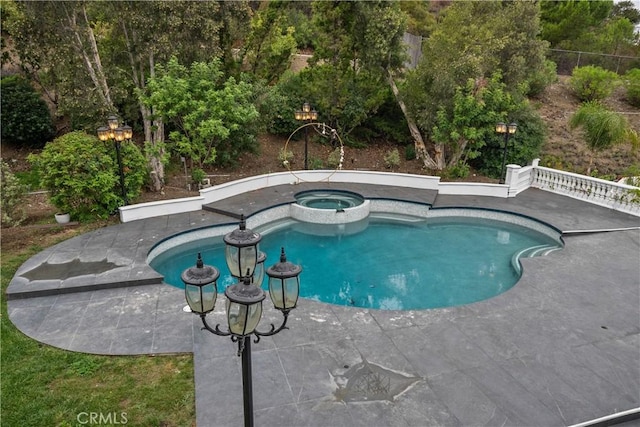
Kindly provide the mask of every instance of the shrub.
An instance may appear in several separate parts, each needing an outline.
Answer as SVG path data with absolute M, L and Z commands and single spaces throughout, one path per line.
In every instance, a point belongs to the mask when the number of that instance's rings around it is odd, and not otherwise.
M 289 150 L 285 150 L 285 148 L 284 147 L 279 150 L 278 159 L 281 162 L 283 167 L 289 167 L 292 162 L 293 162 L 294 156 L 293 151 Z
M 194 168 L 192 171 L 192 178 L 195 184 L 201 184 L 204 179 L 206 178 L 206 174 L 204 170 L 200 168 Z
M 1 130 L 1 138 L 4 143 L 11 143 L 40 148 L 55 135 L 54 126 L 47 106 L 40 96 L 26 80 L 18 76 L 9 76 L 2 79 L 0 84 L 2 88 L 0 124 Z
M 416 152 L 414 144 L 409 144 L 405 146 L 405 158 L 408 162 L 417 158 Z
M 626 96 L 628 103 L 636 107 L 640 107 L 640 68 L 635 68 L 628 71 L 625 76 Z
M 550 60 L 545 60 L 542 70 L 535 72 L 528 81 L 528 88 L 527 95 L 534 97 L 542 93 L 548 85 L 557 81 L 557 68 L 556 63 Z
M 343 151 L 340 147 L 336 147 L 329 155 L 327 161 L 327 165 L 328 167 L 333 169 L 337 169 L 341 166 L 341 162 L 343 158 Z
M 78 219 L 87 219 L 93 217 L 107 217 L 123 204 L 115 150 L 111 144 L 99 141 L 96 137 L 79 131 L 66 134 L 47 144 L 40 155 L 31 155 L 28 160 L 40 170 L 42 186 L 49 191 L 50 201 L 61 212 L 65 212 Z M 145 159 L 138 147 L 131 143 L 123 143 L 121 152 L 127 197 L 130 201 L 140 194 L 147 172 Z
M 384 157 L 384 161 L 387 168 L 391 168 L 392 169 L 397 168 L 400 164 L 400 158 L 398 149 L 397 148 L 395 149 L 389 150 Z
M 602 100 L 611 95 L 616 85 L 620 82 L 617 74 L 597 66 L 574 67 L 570 81 L 571 87 L 578 98 L 582 101 Z
M 510 113 L 509 120 L 518 123 L 517 132 L 509 138 L 509 144 L 506 163 L 524 165 L 528 164 L 535 158 L 539 156 L 540 150 L 545 140 L 546 130 L 545 124 L 537 112 L 528 103 Z M 503 158 L 504 136 L 493 132 L 488 139 L 481 156 L 469 161 L 470 165 L 485 175 L 498 178 L 500 174 Z
M 469 176 L 470 172 L 470 166 L 464 161 L 460 160 L 454 165 L 450 166 L 445 170 L 443 174 L 445 178 L 450 179 L 465 178 Z
M 0 161 L 0 201 L 1 221 L 2 225 L 13 226 L 17 226 L 26 218 L 26 214 L 23 208 L 23 200 L 26 190 L 25 186 L 21 184 L 16 176 L 11 172 L 9 167 L 4 161 Z

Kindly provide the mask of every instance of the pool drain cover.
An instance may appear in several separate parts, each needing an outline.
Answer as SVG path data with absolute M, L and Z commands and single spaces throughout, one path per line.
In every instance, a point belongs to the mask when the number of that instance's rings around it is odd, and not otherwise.
M 345 384 L 344 387 L 339 387 L 335 392 L 336 397 L 340 400 L 347 402 L 367 401 L 384 400 L 393 401 L 395 397 L 405 391 L 422 378 L 409 376 L 390 370 L 364 360 L 363 362 L 355 365 L 341 376 L 342 382 L 337 378 L 337 383 Z

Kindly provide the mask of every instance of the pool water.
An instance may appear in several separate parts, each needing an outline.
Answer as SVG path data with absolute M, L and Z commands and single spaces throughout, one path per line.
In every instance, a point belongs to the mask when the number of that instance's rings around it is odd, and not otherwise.
M 302 265 L 300 297 L 327 303 L 376 309 L 395 310 L 426 309 L 462 305 L 487 299 L 506 291 L 515 285 L 520 275 L 511 262 L 515 254 L 526 256 L 527 248 L 559 248 L 561 243 L 546 235 L 521 226 L 491 220 L 471 218 L 437 218 L 415 221 L 368 218 L 362 227 L 331 225 L 305 224 L 290 219 L 277 226 L 271 225 L 266 231 L 256 228 L 263 236 L 260 249 L 267 254 L 266 267 L 277 263 L 280 247 L 284 245 L 289 261 Z M 228 274 L 224 258 L 224 244 L 221 237 L 191 242 L 168 250 L 151 260 L 151 266 L 165 276 L 165 282 L 174 286 L 184 287 L 179 277 L 182 271 L 195 265 L 197 253 L 201 251 L 205 264 L 216 266 L 222 274 L 218 282 L 219 293 L 236 281 Z
M 357 193 L 341 190 L 311 190 L 302 192 L 295 195 L 296 203 L 302 206 L 315 209 L 332 209 L 332 210 L 349 208 L 358 206 L 364 203 L 364 198 Z

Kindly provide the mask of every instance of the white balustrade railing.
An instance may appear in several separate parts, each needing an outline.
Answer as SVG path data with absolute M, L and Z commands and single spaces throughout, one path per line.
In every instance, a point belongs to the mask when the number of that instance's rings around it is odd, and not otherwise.
M 574 198 L 634 215 L 640 216 L 640 188 L 635 186 L 627 185 L 582 175 L 534 165 L 534 170 L 531 183 L 531 187 L 537 188 Z

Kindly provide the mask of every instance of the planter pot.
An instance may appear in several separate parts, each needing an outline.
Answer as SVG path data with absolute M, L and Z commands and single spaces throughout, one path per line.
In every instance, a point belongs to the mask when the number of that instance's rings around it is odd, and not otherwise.
M 66 224 L 70 222 L 70 214 L 66 213 L 56 213 L 55 216 L 56 222 L 59 224 Z

